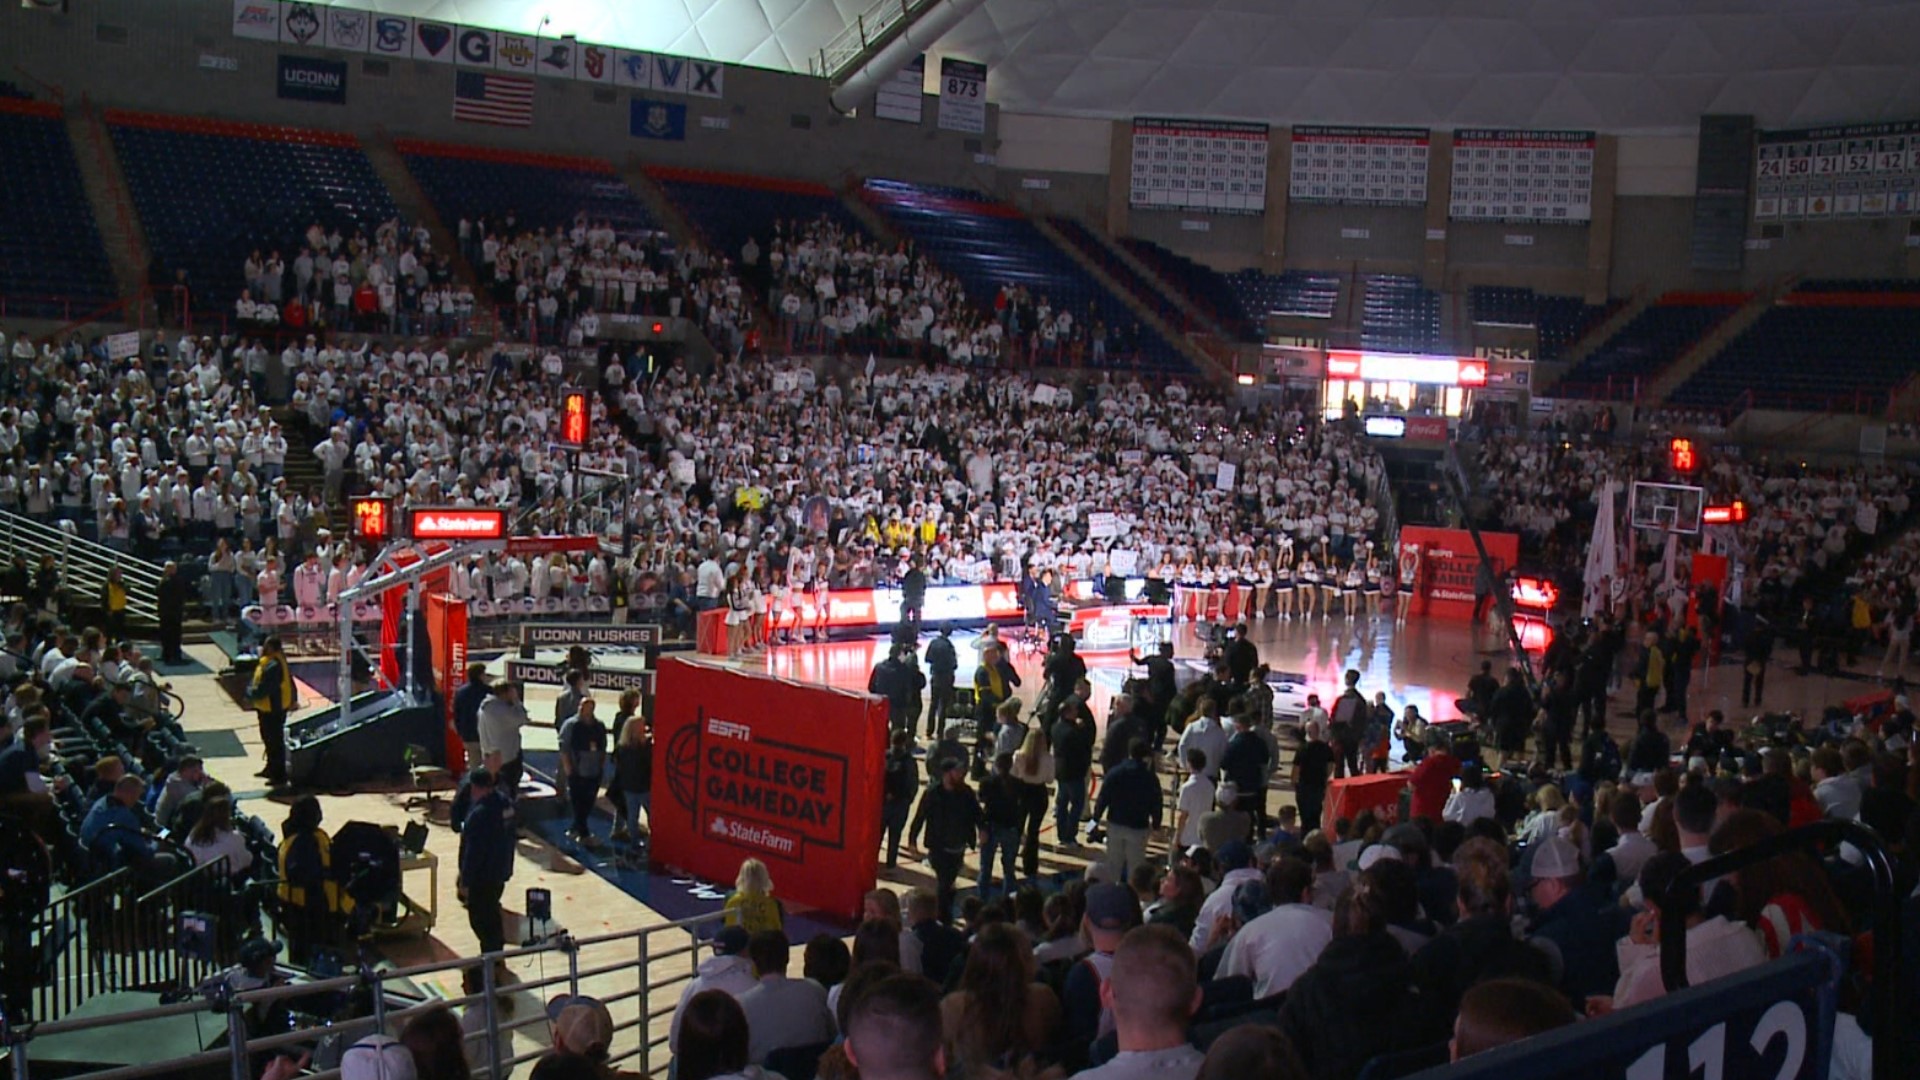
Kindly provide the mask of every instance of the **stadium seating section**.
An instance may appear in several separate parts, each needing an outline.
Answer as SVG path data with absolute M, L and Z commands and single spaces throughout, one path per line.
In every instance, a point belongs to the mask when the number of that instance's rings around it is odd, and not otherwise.
M 1128 252 L 1167 282 L 1180 290 L 1204 313 L 1235 337 L 1253 341 L 1256 330 L 1229 279 L 1214 269 L 1175 253 L 1155 243 L 1137 238 L 1122 238 L 1119 242 Z
M 1468 294 L 1468 307 L 1473 323 L 1485 325 L 1535 327 L 1539 340 L 1537 359 L 1548 361 L 1557 360 L 1577 341 L 1618 308 L 1618 301 L 1602 305 L 1588 305 L 1578 298 L 1542 294 L 1528 288 L 1497 286 L 1472 286 Z
M 1886 407 L 1890 394 L 1920 371 L 1920 281 L 1808 282 L 1778 302 L 1692 376 L 1670 398 L 1674 404 L 1722 408 L 1748 406 L 1875 413 Z
M 454 230 L 461 218 L 486 219 L 493 227 L 511 211 L 519 228 L 549 228 L 570 224 L 582 210 L 594 221 L 607 220 L 622 234 L 656 228 L 652 214 L 608 163 L 598 159 L 505 151 L 413 140 L 395 140 L 395 147 L 445 225 Z
M 1657 374 L 1749 299 L 1744 293 L 1669 293 L 1641 312 L 1577 365 L 1554 391 L 1565 396 L 1605 397 L 1615 400 L 1632 399 L 1636 386 Z
M 1248 316 L 1257 322 L 1269 316 L 1332 319 L 1338 306 L 1342 285 L 1342 277 L 1334 273 L 1295 270 L 1273 275 L 1250 269 L 1226 276 L 1225 281 Z
M 849 213 L 832 190 L 824 185 L 700 170 L 656 166 L 647 168 L 647 175 L 657 183 L 706 243 L 729 258 L 736 258 L 750 237 L 765 251 L 778 222 L 801 223 L 825 217 L 859 236 L 866 232 L 862 225 Z
M 1361 341 L 1363 348 L 1415 353 L 1443 352 L 1440 296 L 1411 276 L 1377 274 L 1366 277 Z
M 961 279 L 976 302 L 988 304 L 1002 285 L 1022 285 L 1035 295 L 1049 298 L 1055 307 L 1071 309 L 1083 322 L 1089 309 L 1110 327 L 1132 326 L 1137 320 L 1121 301 L 1099 285 L 1065 253 L 1048 241 L 1018 210 L 973 191 L 876 179 L 867 181 L 861 194 L 902 231 L 912 237 L 947 270 Z M 1186 368 L 1182 355 L 1148 327 L 1139 329 L 1141 360 L 1149 366 L 1165 370 Z
M 396 215 L 394 203 L 353 136 L 301 129 L 111 110 L 104 114 L 153 255 L 158 283 L 171 282 L 175 270 L 186 269 L 196 288 L 196 308 L 224 311 L 244 288 L 243 262 L 251 251 L 279 249 L 290 261 L 306 228 L 313 222 L 347 231 L 358 225 L 369 230 Z
M 0 161 L 4 161 L 7 210 L 0 218 L 0 294 L 9 315 L 59 318 L 81 313 L 111 303 L 116 293 L 104 248 L 88 205 L 65 124 L 59 107 L 26 99 L 13 94 L 0 98 Z
M 1047 219 L 1065 240 L 1136 299 L 1172 326 L 1181 329 L 1191 329 L 1185 311 L 1158 286 L 1149 281 L 1118 256 L 1088 227 L 1073 218 L 1056 216 Z

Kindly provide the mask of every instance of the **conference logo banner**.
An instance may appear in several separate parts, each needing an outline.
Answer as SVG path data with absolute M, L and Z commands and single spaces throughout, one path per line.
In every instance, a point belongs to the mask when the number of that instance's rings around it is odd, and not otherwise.
M 682 868 L 708 880 L 730 880 L 743 857 L 775 861 L 783 896 L 839 913 L 854 913 L 875 879 L 880 827 L 880 800 L 886 736 L 885 703 L 877 697 L 750 674 L 707 663 L 671 658 L 661 668 L 655 711 L 656 753 L 654 789 L 666 795 L 655 800 L 654 857 L 657 864 Z
M 693 97 L 723 98 L 726 67 L 725 63 L 581 42 L 570 36 L 547 38 L 535 32 L 454 24 L 385 13 L 345 4 L 318 3 L 313 0 L 234 0 L 232 30 L 235 37 L 423 60 L 616 85 Z M 984 131 L 984 66 L 961 64 L 977 72 L 979 85 L 973 89 Z
M 234 0 L 232 24 L 232 32 L 235 37 L 256 40 L 277 41 L 279 37 L 280 6 L 277 0 Z
M 278 96 L 283 99 L 333 104 L 346 104 L 347 66 L 345 62 L 282 54 L 278 63 Z

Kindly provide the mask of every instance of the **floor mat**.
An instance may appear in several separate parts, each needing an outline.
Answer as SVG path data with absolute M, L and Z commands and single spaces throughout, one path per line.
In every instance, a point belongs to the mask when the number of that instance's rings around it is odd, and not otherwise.
M 212 669 L 190 656 L 186 656 L 181 663 L 167 663 L 160 660 L 161 649 L 157 642 L 136 642 L 143 655 L 153 658 L 156 671 L 164 675 L 175 676 L 208 675 L 213 673 Z
M 247 752 L 237 732 L 225 729 L 194 730 L 190 740 L 199 752 L 200 757 L 209 759 L 239 757 L 245 757 Z

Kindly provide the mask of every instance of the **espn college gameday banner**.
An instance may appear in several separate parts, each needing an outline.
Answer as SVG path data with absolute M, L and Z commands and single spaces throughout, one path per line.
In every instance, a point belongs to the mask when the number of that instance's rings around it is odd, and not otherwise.
M 1267 124 L 1151 118 L 1133 120 L 1130 180 L 1130 205 L 1137 209 L 1166 209 L 1252 214 L 1265 212 L 1269 131 Z
M 842 916 L 854 916 L 876 881 L 887 730 L 887 705 L 881 697 L 795 682 L 676 656 L 661 663 L 654 715 L 655 745 L 651 835 L 654 862 L 715 882 L 733 882 L 743 859 L 757 858 L 768 864 L 778 896 Z
M 1298 202 L 1355 205 L 1420 206 L 1426 205 L 1430 131 L 1416 128 L 1298 126 L 1291 130 L 1290 200 Z
M 1521 223 L 1584 223 L 1590 221 L 1595 134 L 1591 131 L 1544 131 L 1472 129 L 1455 131 L 1449 216 L 1452 220 Z
M 1920 209 L 1920 120 L 1790 131 L 1758 132 L 1754 214 L 1755 220 L 1777 220 L 1909 215 Z
M 1401 566 L 1411 562 L 1417 569 L 1410 614 L 1456 619 L 1472 619 L 1479 558 L 1469 531 L 1403 525 L 1399 538 Z M 1504 575 L 1518 560 L 1519 541 L 1518 534 L 1482 531 L 1480 535 L 1497 574 Z
M 453 697 L 466 682 L 468 632 L 467 621 L 468 611 L 466 602 L 448 593 L 435 592 L 424 595 L 426 624 L 435 690 L 442 695 L 447 767 L 457 775 L 463 774 L 466 760 L 464 743 L 453 726 Z

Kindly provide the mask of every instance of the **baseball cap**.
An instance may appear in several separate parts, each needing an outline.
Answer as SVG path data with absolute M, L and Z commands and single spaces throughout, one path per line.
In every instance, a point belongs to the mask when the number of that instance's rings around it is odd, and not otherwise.
M 1401 853 L 1396 847 L 1384 842 L 1368 845 L 1360 854 L 1357 864 L 1360 871 L 1366 871 L 1380 861 L 1401 861 Z
M 1253 850 L 1243 841 L 1236 840 L 1223 844 L 1216 854 L 1216 861 L 1221 868 L 1228 870 L 1241 869 L 1253 864 Z
M 714 937 L 712 942 L 716 953 L 723 955 L 737 955 L 745 950 L 750 940 L 750 933 L 742 926 L 735 925 L 721 928 Z
M 961 768 L 963 763 L 958 757 L 948 756 L 939 760 L 937 764 L 938 772 L 944 774 Z
M 1550 836 L 1540 842 L 1534 854 L 1531 866 L 1531 875 L 1535 880 L 1572 877 L 1580 871 L 1579 853 L 1570 842 L 1557 836 Z
M 595 999 L 587 997 L 575 997 L 573 1003 L 564 1008 L 554 1022 L 554 1039 L 556 1046 L 581 1057 L 596 1058 L 605 1053 L 611 1044 L 613 1026 L 610 1014 L 605 1005 Z
M 368 1035 L 355 1043 L 342 1054 L 339 1073 L 342 1080 L 417 1080 L 417 1073 L 411 1052 L 394 1038 L 383 1034 Z
M 1139 924 L 1139 907 L 1137 899 L 1128 887 L 1115 883 L 1104 883 L 1090 888 L 1086 895 L 1086 915 L 1089 925 L 1102 930 L 1123 930 Z

